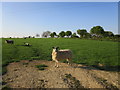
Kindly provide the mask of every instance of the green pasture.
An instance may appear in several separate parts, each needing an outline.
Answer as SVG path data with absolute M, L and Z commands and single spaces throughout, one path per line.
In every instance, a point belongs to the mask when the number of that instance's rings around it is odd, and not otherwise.
M 8 39 L 9 40 L 14 40 L 15 43 L 13 45 L 4 43 L 6 42 L 4 41 L 7 40 L 7 38 L 3 38 L 5 39 L 2 39 L 2 66 L 6 66 L 8 63 L 12 62 L 16 62 L 22 60 L 52 60 L 51 57 L 52 47 L 55 46 L 59 46 L 61 50 L 62 49 L 71 49 L 73 53 L 73 57 L 72 61 L 75 63 L 78 63 L 90 65 L 95 65 L 99 63 L 110 66 L 116 66 L 120 65 L 119 63 L 118 65 L 118 58 L 120 57 L 118 54 L 118 52 L 119 42 L 106 41 L 90 40 L 80 39 L 62 38 L 29 38 L 25 39 L 21 38 L 16 38 Z M 31 44 L 33 46 L 23 46 L 25 41 Z

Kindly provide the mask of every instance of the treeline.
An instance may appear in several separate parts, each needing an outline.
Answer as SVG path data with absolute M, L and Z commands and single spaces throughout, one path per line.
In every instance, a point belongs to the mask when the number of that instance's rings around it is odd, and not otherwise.
M 75 30 L 77 31 L 73 33 L 70 31 L 68 31 L 64 32 L 66 31 L 61 31 L 61 32 L 57 34 L 56 32 L 52 32 L 52 33 L 49 31 L 43 32 L 42 37 L 46 37 L 57 38 L 66 38 L 64 37 L 71 38 L 75 38 L 88 39 L 103 40 L 103 39 L 116 41 L 120 41 L 120 34 L 116 34 L 116 36 L 113 32 L 109 31 L 106 31 L 102 28 L 104 27 L 99 26 L 95 26 L 91 28 L 90 32 L 86 32 L 88 31 L 85 29 L 81 29 Z
M 91 28 L 89 33 L 88 31 L 87 33 L 87 30 L 85 29 L 79 29 L 75 31 L 77 32 L 72 33 L 72 31 L 62 31 L 59 33 L 47 31 L 43 32 L 41 35 L 42 38 L 75 38 L 86 39 L 101 40 L 107 40 L 116 41 L 120 41 L 120 34 L 114 34 L 114 33 L 110 31 L 106 31 L 102 28 L 104 27 L 99 26 L 95 26 Z M 35 36 L 31 36 L 23 37 L 24 39 L 29 38 L 41 37 L 40 36 L 40 34 L 36 34 Z M 10 38 L 12 38 L 11 36 Z M 17 38 L 19 38 L 18 36 Z

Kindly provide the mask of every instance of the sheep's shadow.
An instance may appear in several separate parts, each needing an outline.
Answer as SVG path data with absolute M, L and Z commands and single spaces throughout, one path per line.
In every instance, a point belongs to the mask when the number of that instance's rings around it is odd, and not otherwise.
M 74 66 L 74 68 L 80 68 L 90 70 L 97 70 L 110 71 L 115 71 L 119 72 L 120 71 L 119 67 L 120 69 L 120 66 L 104 66 L 92 65 L 88 66 L 90 65 L 86 66 L 88 65 L 81 65 L 83 66 L 76 65 L 78 66 Z
M 91 70 L 97 70 L 99 69 L 87 66 L 79 66 L 76 68 L 79 68 Z
M 74 69 L 76 68 L 80 68 L 90 70 L 98 70 L 98 69 L 93 67 L 81 64 L 72 63 L 70 64 L 71 68 L 75 68 Z M 67 64 L 67 60 L 66 62 L 62 62 L 65 63 Z
M 31 47 L 33 45 L 15 45 L 18 46 L 22 46 Z
M 96 68 L 84 65 L 80 65 L 79 67 L 79 63 L 78 65 L 70 65 L 74 68 L 80 68 L 90 70 L 99 70 Z

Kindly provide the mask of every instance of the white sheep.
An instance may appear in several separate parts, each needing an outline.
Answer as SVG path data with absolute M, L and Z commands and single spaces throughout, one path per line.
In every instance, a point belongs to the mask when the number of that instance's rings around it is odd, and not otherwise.
M 14 44 L 14 41 L 12 40 L 5 40 L 5 43 L 12 44 Z
M 26 42 L 24 42 L 25 46 L 30 46 L 30 44 Z
M 61 50 L 57 49 L 60 47 L 53 47 L 52 56 L 52 60 L 55 61 L 55 67 L 57 65 L 58 68 L 58 62 L 61 60 L 67 60 L 68 61 L 68 65 L 69 63 L 72 58 L 72 51 L 68 49 Z

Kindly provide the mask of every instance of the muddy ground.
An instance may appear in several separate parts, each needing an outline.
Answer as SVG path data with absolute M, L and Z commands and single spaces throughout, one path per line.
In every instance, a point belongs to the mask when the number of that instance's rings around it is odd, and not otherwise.
M 99 70 L 95 68 L 91 67 L 90 67 L 83 65 L 72 64 L 72 66 L 65 63 L 60 63 L 60 64 L 59 68 L 54 67 L 55 63 L 56 62 L 51 61 L 37 60 L 31 61 L 23 60 L 19 62 L 10 63 L 7 67 L 8 72 L 4 75 L 3 76 L 3 82 L 7 83 L 6 84 L 2 86 L 7 86 L 13 88 L 85 88 L 103 88 L 107 89 L 111 88 L 112 89 L 116 89 L 120 88 L 120 84 L 118 81 L 118 72 L 114 72 Z M 48 66 L 48 67 L 45 68 L 45 70 L 40 70 L 34 66 L 37 65 L 41 65 L 39 64 L 44 64 Z

